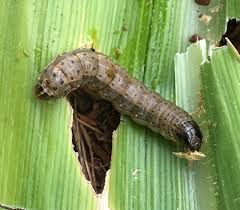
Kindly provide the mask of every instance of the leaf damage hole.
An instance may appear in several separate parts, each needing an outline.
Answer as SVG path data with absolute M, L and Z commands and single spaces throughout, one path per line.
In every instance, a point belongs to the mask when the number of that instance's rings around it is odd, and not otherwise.
M 98 98 L 91 93 L 82 89 L 77 89 L 69 94 L 67 98 L 71 105 L 73 109 L 72 139 L 74 151 L 78 153 L 78 158 L 82 168 L 82 171 L 88 181 L 90 181 L 93 188 L 96 193 L 100 194 L 103 190 L 105 182 L 106 172 L 109 170 L 111 162 L 112 144 L 112 134 L 114 130 L 116 130 L 120 122 L 120 114 L 113 107 L 111 103 L 105 100 Z
M 227 28 L 225 34 L 223 34 L 221 39 L 219 43 L 219 45 L 220 47 L 226 45 L 227 45 L 226 37 L 227 38 L 228 38 L 234 46 L 240 55 L 240 21 L 238 21 L 234 18 L 229 20 L 227 24 Z

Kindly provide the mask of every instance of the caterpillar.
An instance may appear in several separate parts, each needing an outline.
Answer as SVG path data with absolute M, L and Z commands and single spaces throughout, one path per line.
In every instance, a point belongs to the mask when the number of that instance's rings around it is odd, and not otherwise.
M 201 159 L 204 155 L 199 152 L 202 142 L 203 137 L 199 127 L 190 114 L 170 101 L 164 99 L 158 94 L 150 90 L 141 82 L 131 77 L 123 67 L 114 63 L 110 58 L 103 54 L 90 49 L 82 48 L 66 53 L 58 56 L 50 63 L 40 75 L 35 90 L 36 97 L 41 100 L 55 99 L 67 96 L 71 91 L 82 88 L 96 95 L 101 98 L 111 102 L 115 109 L 120 112 L 131 117 L 134 122 L 149 128 L 155 132 L 159 133 L 166 138 L 175 141 L 181 142 L 188 151 L 185 153 L 175 153 L 178 155 L 190 159 Z

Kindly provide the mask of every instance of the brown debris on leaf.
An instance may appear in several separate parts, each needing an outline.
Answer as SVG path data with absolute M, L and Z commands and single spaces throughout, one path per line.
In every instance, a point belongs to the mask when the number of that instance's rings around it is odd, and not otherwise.
M 196 3 L 203 6 L 206 6 L 210 4 L 210 0 L 195 0 Z
M 189 38 L 189 42 L 194 43 L 195 43 L 200 40 L 202 40 L 202 39 L 199 35 L 195 34 L 193 35 Z
M 14 210 L 24 210 L 24 208 L 17 208 L 6 205 L 0 203 L 0 207 L 1 209 Z
M 119 60 L 119 58 L 122 53 L 120 48 L 115 48 L 114 55 L 115 53 L 115 59 L 118 60 Z
M 240 55 L 240 21 L 238 21 L 235 19 L 231 19 L 228 21 L 226 33 L 224 35 L 223 34 L 218 46 L 222 46 L 227 45 L 227 41 L 226 38 L 228 38 L 234 46 Z
M 200 14 L 199 16 L 199 20 L 207 25 L 208 25 L 211 20 L 212 20 L 212 16 L 203 14 Z
M 193 152 L 190 151 L 186 152 L 174 152 L 172 153 L 178 157 L 186 159 L 191 161 L 192 160 L 201 160 L 206 157 L 203 153 L 196 151 Z
M 82 167 L 82 170 L 87 180 L 91 182 L 92 186 L 96 193 L 101 193 L 104 187 L 105 181 L 106 172 L 110 167 L 112 147 L 112 135 L 113 131 L 117 129 L 120 121 L 120 114 L 116 111 L 115 111 L 110 102 L 106 101 L 107 100 L 98 99 L 91 95 L 80 89 L 77 89 L 68 95 L 67 98 L 71 105 L 73 109 L 73 119 L 72 132 L 73 136 L 72 139 L 74 147 L 74 151 L 78 153 L 78 158 Z

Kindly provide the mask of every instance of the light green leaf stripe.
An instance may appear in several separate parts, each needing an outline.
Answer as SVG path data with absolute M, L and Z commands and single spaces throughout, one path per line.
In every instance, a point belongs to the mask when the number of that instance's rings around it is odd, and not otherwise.
M 1 70 L 0 77 L 1 81 L 0 88 L 1 113 L 0 118 L 0 137 L 1 141 L 0 154 L 0 202 L 7 205 L 22 207 L 29 209 L 80 209 L 96 209 L 95 197 L 90 186 L 81 175 L 78 161 L 72 151 L 70 123 L 71 114 L 69 106 L 63 101 L 52 103 L 40 103 L 33 98 L 33 87 L 36 81 L 37 71 L 41 69 L 51 58 L 59 50 L 70 48 L 62 38 L 62 25 L 59 25 L 59 19 L 61 12 L 65 15 L 71 14 L 72 8 L 63 2 L 49 1 L 43 1 L 40 3 L 37 1 L 4 1 L 1 6 L 1 39 L 0 56 Z M 72 38 L 71 27 L 68 27 L 68 35 Z M 69 20 L 66 17 L 62 23 L 66 25 Z M 65 8 L 64 12 L 59 8 Z M 50 12 L 57 8 L 54 13 Z
M 204 95 L 206 99 L 206 110 L 211 120 L 211 138 L 215 139 L 216 160 L 218 176 L 218 181 L 220 188 L 220 204 L 223 209 L 238 209 L 240 204 L 240 185 L 238 177 L 240 170 L 240 140 L 239 142 L 240 136 L 238 131 L 240 124 L 239 112 L 240 102 L 239 97 L 240 85 L 240 72 L 239 74 L 240 64 L 236 56 L 231 47 L 225 47 L 214 51 L 211 61 L 204 65 L 202 72 L 204 84 Z
M 65 51 L 75 49 L 88 42 L 92 42 L 105 53 L 114 55 L 115 47 L 124 48 L 128 40 L 133 37 L 134 27 L 127 26 L 129 30 L 122 32 L 122 26 L 131 18 L 133 26 L 136 16 L 131 9 L 136 7 L 135 3 L 111 1 L 80 1 L 74 0 L 70 2 L 64 1 L 37 1 L 31 0 L 13 1 L 3 1 L 0 11 L 0 20 L 1 24 L 0 33 L 0 58 L 1 68 L 0 77 L 1 81 L 0 88 L 0 103 L 1 109 L 0 122 L 0 137 L 1 141 L 0 156 L 0 202 L 4 204 L 35 209 L 46 209 L 50 210 L 61 209 L 96 209 L 96 199 L 91 187 L 82 174 L 78 161 L 72 149 L 70 123 L 71 125 L 71 113 L 69 105 L 64 100 L 50 103 L 40 103 L 34 99 L 32 93 L 38 72 L 56 55 Z M 123 18 L 118 18 L 118 14 Z
M 233 18 L 234 17 L 239 19 L 240 17 L 239 10 L 240 6 L 240 2 L 237 0 L 225 0 L 223 4 L 225 7 L 226 5 L 227 11 L 226 16 L 230 18 Z
M 175 59 L 175 73 L 176 95 L 176 103 L 181 107 L 191 113 L 200 126 L 204 136 L 203 140 L 204 142 L 202 146 L 201 150 L 206 156 L 206 158 L 198 162 L 199 163 L 194 162 L 192 168 L 190 166 L 186 171 L 187 176 L 185 178 L 185 182 L 191 187 L 194 192 L 193 195 L 198 202 L 199 206 L 199 209 L 218 209 L 217 207 L 218 199 L 216 195 L 218 189 L 216 186 L 216 170 L 214 166 L 215 162 L 215 152 L 213 149 L 214 142 L 213 139 L 209 138 L 208 123 L 209 125 L 208 118 L 204 114 L 202 84 L 200 72 L 200 68 L 202 63 L 206 61 L 208 52 L 208 46 L 205 39 L 192 45 L 188 48 L 186 53 L 176 54 Z

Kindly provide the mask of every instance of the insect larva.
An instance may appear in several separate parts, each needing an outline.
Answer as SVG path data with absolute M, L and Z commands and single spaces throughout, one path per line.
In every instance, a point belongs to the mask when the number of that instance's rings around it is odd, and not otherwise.
M 72 91 L 78 88 L 83 88 L 98 96 L 111 102 L 116 110 L 131 117 L 136 122 L 147 127 L 169 139 L 176 141 L 182 141 L 187 148 L 191 151 L 199 150 L 202 142 L 202 135 L 199 127 L 189 114 L 173 103 L 162 98 L 156 93 L 149 90 L 139 81 L 129 76 L 122 66 L 113 63 L 111 59 L 100 53 L 87 49 L 77 49 L 72 52 L 61 54 L 53 62 L 48 65 L 39 78 L 39 82 L 36 86 L 36 94 L 38 98 L 44 100 L 63 97 Z

